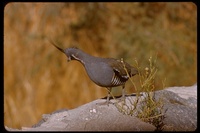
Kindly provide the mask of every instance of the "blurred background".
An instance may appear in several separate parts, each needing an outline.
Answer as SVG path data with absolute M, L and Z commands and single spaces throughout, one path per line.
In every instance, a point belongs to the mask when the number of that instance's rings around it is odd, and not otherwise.
M 97 86 L 90 80 L 81 64 L 75 61 L 67 62 L 66 56 L 50 44 L 48 39 L 52 40 L 60 47 L 65 48 L 75 46 L 92 55 L 102 57 L 122 58 L 133 66 L 136 58 L 141 68 L 148 67 L 150 55 L 155 59 L 157 56 L 157 67 L 158 69 L 156 83 L 156 89 L 162 89 L 162 82 L 164 81 L 165 87 L 174 86 L 191 86 L 197 82 L 197 6 L 193 3 L 176 2 L 170 3 L 154 2 L 148 3 L 84 3 L 17 3 L 10 3 L 5 6 L 4 13 L 4 125 L 13 128 L 29 127 L 36 123 L 42 118 L 42 114 L 47 114 L 63 108 L 70 109 L 75 108 L 91 101 L 97 99 L 107 96 L 107 92 L 105 88 Z M 129 94 L 135 92 L 133 85 L 129 81 L 126 86 L 126 92 Z M 121 89 L 119 86 L 112 90 L 114 95 L 121 95 Z M 134 82 L 139 83 L 138 76 L 132 78 Z

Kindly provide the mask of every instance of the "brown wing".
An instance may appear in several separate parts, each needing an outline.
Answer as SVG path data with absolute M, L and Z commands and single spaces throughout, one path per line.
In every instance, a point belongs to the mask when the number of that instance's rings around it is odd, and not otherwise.
M 108 62 L 108 63 L 113 69 L 116 74 L 121 77 L 125 79 L 128 79 L 127 71 L 130 76 L 131 76 L 131 69 L 134 68 L 127 63 L 123 61 L 122 63 L 121 60 L 117 60 L 117 59 L 110 58 Z

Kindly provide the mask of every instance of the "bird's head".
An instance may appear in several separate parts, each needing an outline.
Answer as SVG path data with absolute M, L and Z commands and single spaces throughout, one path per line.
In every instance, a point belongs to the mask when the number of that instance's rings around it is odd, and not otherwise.
M 64 51 L 66 55 L 68 58 L 67 62 L 68 61 L 75 60 L 80 60 L 78 57 L 79 49 L 76 47 L 71 47 L 64 50 Z

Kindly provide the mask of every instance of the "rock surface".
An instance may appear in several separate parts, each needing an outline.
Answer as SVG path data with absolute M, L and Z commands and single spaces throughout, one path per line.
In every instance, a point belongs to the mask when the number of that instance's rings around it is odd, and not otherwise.
M 196 130 L 197 126 L 197 85 L 193 85 L 195 86 L 187 87 L 172 87 L 161 91 L 157 91 L 157 95 L 155 96 L 159 97 L 162 96 L 164 101 L 164 109 L 168 109 L 167 110 L 165 114 L 164 125 L 163 130 L 168 131 L 192 131 Z
M 86 104 L 71 110 L 62 110 L 58 111 L 48 114 L 43 115 L 42 120 L 32 127 L 28 128 L 26 127 L 22 127 L 21 131 L 156 131 L 156 126 L 144 122 L 138 118 L 132 115 L 125 115 L 119 112 L 119 111 L 114 104 L 109 104 L 109 106 L 105 105 L 100 105 L 96 103 L 101 103 L 105 101 L 105 99 L 99 99 Z M 167 88 L 163 90 L 157 91 L 155 93 L 155 99 L 162 98 L 164 104 L 163 109 L 166 110 L 163 121 L 164 126 L 163 124 L 162 131 L 192 131 L 196 130 L 197 126 L 197 85 L 189 87 L 173 87 Z M 12 131 L 16 131 L 18 130 L 6 127 L 6 130 Z M 125 98 L 135 98 L 135 96 L 128 96 Z M 113 99 L 110 101 L 115 102 L 115 100 Z
M 22 130 L 31 131 L 125 131 L 123 130 L 130 131 L 151 131 L 156 130 L 154 126 L 144 122 L 135 117 L 131 117 L 127 115 L 124 115 L 118 111 L 116 107 L 112 104 L 108 105 L 110 106 L 104 105 L 99 105 L 95 103 L 104 102 L 106 101 L 104 99 L 100 99 L 81 106 L 75 109 L 59 112 L 61 113 L 55 113 L 51 115 L 46 115 L 42 117 L 46 121 L 42 123 L 41 124 L 34 128 L 22 128 Z

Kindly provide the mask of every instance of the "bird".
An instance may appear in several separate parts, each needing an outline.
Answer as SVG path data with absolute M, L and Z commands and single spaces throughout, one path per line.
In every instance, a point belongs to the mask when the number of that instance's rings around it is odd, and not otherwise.
M 107 104 L 107 105 L 112 102 L 110 102 L 111 91 L 113 87 L 122 86 L 122 99 L 125 100 L 125 84 L 128 79 L 133 76 L 137 74 L 138 74 L 138 69 L 137 69 L 126 62 L 122 60 L 124 59 L 106 58 L 96 57 L 89 54 L 76 47 L 71 47 L 64 49 L 63 49 L 59 47 L 52 41 L 50 41 L 52 45 L 56 47 L 56 48 L 67 56 L 67 61 L 75 60 L 80 62 L 84 67 L 88 76 L 96 85 L 107 88 L 108 92 L 107 98 L 105 104 Z

